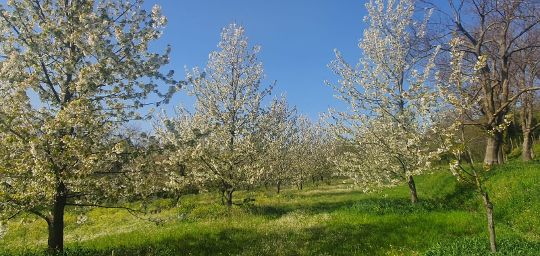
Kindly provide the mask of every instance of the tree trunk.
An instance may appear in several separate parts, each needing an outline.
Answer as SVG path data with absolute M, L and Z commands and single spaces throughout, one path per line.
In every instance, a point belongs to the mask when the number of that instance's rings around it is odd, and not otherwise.
M 55 197 L 55 201 L 53 206 L 51 210 L 51 214 L 47 220 L 48 228 L 48 250 L 50 254 L 57 254 L 63 252 L 64 246 L 64 214 L 66 203 L 66 191 L 64 184 L 60 183 L 57 189 Z
M 533 158 L 532 148 L 532 144 L 533 140 L 532 135 L 530 132 L 527 132 L 523 134 L 522 154 L 522 160 L 525 161 L 531 161 Z
M 303 182 L 300 182 L 299 185 L 299 189 L 302 190 L 303 190 Z
M 486 211 L 489 236 L 490 244 L 490 248 L 492 252 L 496 252 L 497 251 L 496 238 L 494 221 L 493 216 L 493 205 L 490 200 L 488 195 L 487 192 L 482 192 L 482 197 Z
M 178 195 L 177 193 L 172 200 L 172 207 L 174 207 L 178 206 L 179 201 L 181 197 L 181 195 L 178 191 Z
M 226 198 L 226 204 L 229 208 L 230 207 L 233 205 L 233 194 L 234 190 L 227 190 L 225 194 Z
M 509 139 L 510 145 L 510 151 L 512 152 L 514 149 L 514 143 L 513 138 L 511 138 Z
M 411 196 L 411 202 L 412 204 L 416 204 L 418 202 L 418 198 L 415 183 L 412 175 L 411 175 L 409 176 L 408 177 L 408 185 L 410 190 Z
M 279 194 L 281 189 L 281 181 L 277 181 L 277 194 Z
M 489 166 L 495 165 L 503 163 L 502 154 L 502 134 L 499 132 L 495 132 L 495 134 L 487 138 L 486 150 L 485 151 L 484 164 L 488 165 Z
M 531 91 L 522 94 L 521 99 L 521 130 L 523 134 L 522 153 L 522 161 L 531 161 L 534 157 L 532 149 L 533 139 L 533 125 L 535 93 Z M 527 84 L 528 85 L 533 88 L 534 84 L 534 73 L 529 73 L 524 69 L 519 70 L 522 72 L 521 77 L 522 79 L 521 84 L 524 88 Z
M 225 190 L 221 190 L 221 204 L 224 205 L 225 205 Z
M 499 148 L 498 159 L 498 163 L 501 164 L 507 161 L 506 155 L 504 150 L 503 143 L 501 143 Z

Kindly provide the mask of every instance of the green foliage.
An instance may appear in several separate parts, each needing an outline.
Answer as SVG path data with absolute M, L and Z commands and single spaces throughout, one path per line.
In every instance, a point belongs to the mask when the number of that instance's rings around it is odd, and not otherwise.
M 517 147 L 510 151 L 510 152 L 507 157 L 510 161 L 517 160 L 521 160 L 522 148 L 520 143 Z M 540 160 L 540 141 L 535 141 L 532 148 L 535 161 L 536 160 Z M 523 142 L 518 140 L 520 139 L 518 139 L 515 140 L 521 143 Z
M 519 159 L 521 156 L 522 152 L 521 147 L 517 147 L 513 149 L 512 149 L 508 155 L 507 156 L 508 159 L 511 160 Z

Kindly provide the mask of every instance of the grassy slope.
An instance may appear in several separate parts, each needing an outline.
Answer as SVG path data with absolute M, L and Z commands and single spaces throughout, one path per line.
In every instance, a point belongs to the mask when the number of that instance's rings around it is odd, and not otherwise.
M 488 247 L 484 216 L 480 201 L 470 188 L 457 184 L 454 178 L 443 170 L 416 178 L 421 204 L 412 207 L 408 201 L 408 189 L 404 186 L 387 189 L 377 193 L 365 194 L 355 190 L 349 190 L 345 184 L 310 188 L 303 191 L 286 190 L 280 195 L 267 191 L 237 193 L 237 198 L 254 197 L 256 203 L 246 206 L 236 206 L 229 210 L 218 204 L 218 197 L 214 194 L 206 194 L 184 197 L 178 207 L 166 209 L 146 217 L 162 220 L 161 226 L 134 217 L 124 211 L 108 209 L 95 209 L 87 213 L 88 221 L 81 225 L 75 224 L 77 213 L 71 212 L 67 218 L 66 236 L 68 252 L 73 255 L 111 255 L 113 250 L 115 255 L 229 255 L 417 255 L 426 253 L 430 255 L 465 255 L 469 254 L 486 255 Z M 540 162 L 525 164 L 516 161 L 500 167 L 490 173 L 486 184 L 495 206 L 496 226 L 503 254 L 513 255 L 526 254 L 533 255 L 540 250 Z M 44 222 L 27 216 L 10 223 L 8 235 L 0 242 L 0 248 L 4 247 L 12 252 L 29 253 L 46 245 L 46 227 Z M 167 201 L 156 201 L 156 205 L 167 205 Z

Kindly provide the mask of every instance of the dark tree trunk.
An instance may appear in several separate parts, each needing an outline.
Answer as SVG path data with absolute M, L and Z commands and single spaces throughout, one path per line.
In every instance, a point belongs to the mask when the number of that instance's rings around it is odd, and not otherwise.
M 484 163 L 485 164 L 489 166 L 500 164 L 504 162 L 502 158 L 502 144 L 503 140 L 502 133 L 498 132 L 495 132 L 494 135 L 488 137 L 487 140 L 486 148 L 485 152 Z
M 177 194 L 176 194 L 172 200 L 172 206 L 175 207 L 177 206 L 181 197 L 181 194 L 179 193 Z
M 279 194 L 281 189 L 281 181 L 277 181 L 277 194 Z
M 227 190 L 225 193 L 226 200 L 226 204 L 229 208 L 230 207 L 233 205 L 233 194 L 234 190 L 230 189 L 232 190 Z
M 513 138 L 509 138 L 510 146 L 510 151 L 513 151 L 515 147 L 514 148 L 514 143 Z
M 495 227 L 493 215 L 493 205 L 490 200 L 488 195 L 486 192 L 482 192 L 482 197 L 486 211 L 487 220 L 488 232 L 489 232 L 490 248 L 492 252 L 496 252 L 497 250 L 496 240 Z
M 63 183 L 60 183 L 57 188 L 54 204 L 51 210 L 51 214 L 47 220 L 48 228 L 48 250 L 50 254 L 57 254 L 63 252 L 64 246 L 64 214 L 66 203 L 66 189 Z
M 418 198 L 415 183 L 412 175 L 411 175 L 409 176 L 408 177 L 408 185 L 410 190 L 411 198 L 411 202 L 412 204 L 416 204 L 418 202 Z
M 225 190 L 221 190 L 221 201 L 222 205 L 225 205 Z

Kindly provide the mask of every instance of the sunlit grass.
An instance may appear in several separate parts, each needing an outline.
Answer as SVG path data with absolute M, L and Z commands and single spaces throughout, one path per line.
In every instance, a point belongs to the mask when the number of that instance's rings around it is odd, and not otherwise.
M 154 209 L 162 208 L 159 212 L 139 217 L 160 220 L 160 225 L 136 217 L 125 211 L 113 209 L 94 209 L 84 213 L 88 220 L 82 224 L 77 224 L 76 219 L 82 212 L 70 211 L 66 218 L 66 232 L 67 252 L 71 255 L 280 255 L 420 255 L 426 252 L 431 255 L 442 255 L 460 252 L 469 245 L 471 254 L 478 252 L 487 253 L 488 247 L 483 208 L 472 187 L 460 184 L 447 171 L 441 170 L 417 178 L 420 203 L 414 206 L 409 203 L 407 187 L 401 186 L 367 194 L 358 189 L 350 189 L 350 185 L 336 181 L 331 185 L 310 186 L 302 191 L 290 188 L 277 195 L 272 189 L 237 193 L 237 203 L 248 197 L 256 199 L 253 203 L 234 207 L 230 209 L 220 204 L 220 199 L 217 193 L 184 196 L 176 207 L 171 207 L 170 200 L 160 199 L 153 202 Z M 487 175 L 486 185 L 495 206 L 496 225 L 503 253 L 521 251 L 525 255 L 534 255 L 540 241 L 540 164 L 515 162 L 497 168 Z M 44 222 L 31 216 L 24 216 L 9 223 L 9 232 L 0 245 L 13 253 L 42 251 L 46 244 L 46 226 Z

